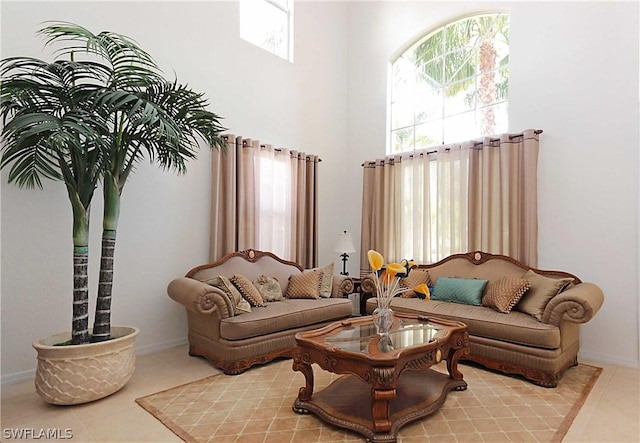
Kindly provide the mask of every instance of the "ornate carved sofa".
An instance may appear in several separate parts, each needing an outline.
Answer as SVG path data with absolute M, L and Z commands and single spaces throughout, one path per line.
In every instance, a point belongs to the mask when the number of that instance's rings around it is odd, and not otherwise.
M 251 312 L 236 313 L 228 294 L 211 283 L 223 276 L 230 280 L 234 275 L 241 275 L 253 282 L 263 275 L 277 278 L 283 294 L 287 293 L 289 277 L 302 274 L 304 269 L 296 263 L 284 260 L 268 252 L 249 250 L 229 254 L 215 262 L 195 267 L 183 277 L 174 279 L 168 286 L 168 295 L 187 309 L 189 353 L 194 356 L 203 356 L 227 374 L 239 374 L 254 364 L 265 363 L 279 357 L 291 357 L 297 332 L 318 328 L 334 321 L 350 317 L 353 312 L 352 302 L 346 296 L 353 291 L 353 280 L 341 275 L 333 275 L 330 291 L 330 297 L 313 299 L 285 298 L 279 301 L 267 302 L 265 306 L 251 307 Z
M 554 388 L 566 369 L 577 364 L 577 356 L 579 349 L 579 326 L 592 318 L 603 304 L 604 298 L 602 290 L 594 284 L 582 282 L 577 276 L 566 272 L 534 269 L 504 255 L 494 255 L 478 251 L 464 254 L 455 254 L 433 264 L 418 266 L 417 270 L 427 271 L 431 287 L 436 287 L 431 300 L 397 297 L 392 300 L 391 307 L 394 311 L 432 316 L 464 322 L 467 326 L 470 340 L 470 354 L 463 357 L 492 369 L 508 373 L 521 375 L 537 384 Z M 488 280 L 482 295 L 483 304 L 488 288 L 498 288 L 498 281 L 530 279 L 530 284 L 519 300 L 507 309 L 508 314 L 487 306 L 432 299 L 438 298 L 438 281 L 439 277 Z M 375 282 L 372 274 L 361 279 L 363 297 L 375 295 Z M 376 298 L 370 298 L 366 303 L 366 311 L 371 314 L 376 306 Z M 542 297 L 544 289 L 548 298 Z

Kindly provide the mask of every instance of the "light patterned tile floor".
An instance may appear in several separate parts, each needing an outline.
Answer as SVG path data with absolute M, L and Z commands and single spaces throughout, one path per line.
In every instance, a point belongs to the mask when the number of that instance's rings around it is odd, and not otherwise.
M 2 385 L 0 414 L 3 441 L 11 440 L 3 433 L 50 428 L 72 429 L 73 440 L 59 439 L 76 443 L 109 442 L 181 442 L 179 438 L 135 402 L 137 398 L 218 373 L 209 363 L 202 359 L 188 356 L 186 345 L 138 358 L 136 373 L 124 389 L 102 401 L 71 407 L 58 407 L 46 404 L 35 394 L 32 381 Z M 603 372 L 565 437 L 563 442 L 640 442 L 640 370 L 587 361 L 585 363 L 603 367 Z M 442 419 L 429 421 L 436 424 L 428 430 L 435 436 L 444 436 L 450 426 L 476 430 L 467 434 L 469 438 L 456 441 L 477 441 L 478 435 L 482 435 L 484 441 L 505 441 L 505 428 L 512 427 L 517 433 L 519 424 L 529 416 L 527 407 L 536 409 L 538 418 L 551 419 L 557 411 L 546 402 L 554 399 L 553 391 L 534 399 L 528 390 L 535 390 L 536 386 L 515 388 L 511 386 L 508 376 L 498 386 L 476 386 L 478 394 L 484 394 L 488 400 L 481 405 L 469 403 L 461 396 L 450 396 L 440 412 Z M 324 425 L 312 416 L 298 416 L 293 428 L 290 415 L 280 412 L 283 416 L 275 416 L 279 421 L 264 441 L 280 443 L 284 441 L 298 442 L 327 441 L 364 441 L 360 436 L 354 434 L 345 439 L 342 431 Z M 250 427 L 242 427 L 250 434 L 261 435 L 261 428 L 272 421 L 268 411 L 278 405 L 278 397 L 290 407 L 291 398 L 283 399 L 292 388 L 294 397 L 301 382 L 292 376 L 292 382 L 274 388 L 275 395 L 263 398 L 253 409 Z M 401 428 L 402 442 L 424 442 L 423 421 L 418 421 Z M 507 410 L 516 411 L 520 415 L 500 424 L 495 418 L 486 418 L 486 408 L 500 410 L 509 418 Z M 506 389 L 511 389 L 513 403 L 507 408 L 488 398 Z M 544 430 L 520 434 L 521 441 L 548 441 Z M 238 401 L 234 412 L 238 418 L 244 417 L 251 412 Z M 231 432 L 225 437 L 221 434 L 214 442 L 237 441 Z M 258 394 L 241 389 L 248 400 L 252 397 L 260 398 Z M 221 426 L 212 423 L 210 429 L 202 428 L 205 435 Z M 482 379 L 472 378 L 470 374 L 467 382 L 479 385 Z M 542 427 L 544 422 L 538 421 L 532 425 Z M 44 441 L 41 439 L 27 439 L 19 441 Z M 246 426 L 246 420 L 234 420 Z M 445 438 L 434 438 L 439 442 L 446 442 Z M 228 426 L 232 429 L 234 421 L 229 420 Z M 252 443 L 248 436 L 243 442 Z M 453 419 L 447 422 L 444 414 Z M 321 376 L 316 381 L 319 386 Z

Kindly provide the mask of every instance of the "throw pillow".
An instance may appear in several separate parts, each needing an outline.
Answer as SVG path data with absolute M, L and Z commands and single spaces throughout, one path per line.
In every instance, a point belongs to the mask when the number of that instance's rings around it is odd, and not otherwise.
M 489 307 L 499 312 L 508 314 L 529 288 L 530 284 L 529 280 L 522 278 L 505 276 L 496 281 L 489 282 L 486 289 L 486 293 L 482 299 L 482 305 Z
M 248 278 L 242 275 L 235 275 L 229 279 L 238 290 L 241 294 L 244 299 L 247 300 L 252 307 L 262 307 L 266 306 L 262 297 L 260 293 Z
M 334 268 L 334 264 L 333 262 L 321 268 L 314 268 L 313 270 L 317 272 L 321 272 L 322 274 L 319 293 L 319 297 L 327 298 L 331 297 L 332 293 L 333 280 Z
M 231 283 L 229 279 L 223 276 L 218 276 L 205 282 L 206 283 L 219 289 L 224 292 L 233 310 L 233 315 L 239 315 L 246 312 L 251 312 L 251 306 L 242 296 L 235 286 Z
M 318 272 L 305 272 L 298 274 L 290 275 L 285 297 L 291 299 L 319 299 L 319 290 L 321 282 L 322 273 Z
M 255 281 L 254 285 L 260 293 L 262 297 L 265 302 L 271 302 L 283 300 L 283 296 L 282 292 L 281 287 L 278 281 L 275 277 L 269 277 L 262 275 Z
M 433 292 L 431 295 L 431 300 L 449 301 L 459 303 L 473 305 L 480 305 L 484 288 L 487 284 L 489 280 L 477 279 L 454 278 L 448 277 L 439 277 L 436 282 Z
M 528 314 L 533 316 L 540 321 L 542 321 L 542 316 L 545 308 L 548 302 L 570 284 L 574 280 L 571 278 L 564 278 L 556 279 L 540 275 L 531 270 L 529 270 L 521 277 L 530 281 L 530 288 L 527 292 L 516 305 L 514 309 Z
M 417 296 L 416 292 L 412 289 L 419 285 L 424 284 L 428 286 L 432 285 L 430 276 L 428 270 L 414 269 L 409 272 L 408 276 L 400 279 L 399 284 L 401 288 L 409 288 L 409 290 L 401 292 L 399 296 L 406 298 L 414 298 Z

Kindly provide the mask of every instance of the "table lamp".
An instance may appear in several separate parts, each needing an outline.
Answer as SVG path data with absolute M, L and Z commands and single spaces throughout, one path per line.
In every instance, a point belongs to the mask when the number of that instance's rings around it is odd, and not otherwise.
M 343 264 L 343 269 L 340 275 L 349 275 L 346 269 L 347 261 L 349 256 L 348 253 L 356 252 L 353 243 L 352 239 L 351 234 L 344 231 L 343 233 L 339 234 L 338 243 L 334 251 L 340 253 L 342 258 Z

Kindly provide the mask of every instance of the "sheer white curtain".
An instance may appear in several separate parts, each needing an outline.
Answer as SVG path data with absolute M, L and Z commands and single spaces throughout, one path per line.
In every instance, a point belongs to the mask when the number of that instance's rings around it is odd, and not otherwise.
M 468 220 L 468 208 L 466 204 L 468 192 L 469 143 L 445 145 L 430 153 L 425 152 L 405 155 L 400 171 L 404 191 L 402 195 L 403 203 L 402 208 L 399 212 L 403 227 L 399 233 L 402 245 L 402 249 L 399 256 L 410 257 L 422 263 L 432 263 L 450 254 L 467 250 L 468 246 L 467 224 Z
M 292 206 L 296 204 L 291 199 L 292 191 L 291 157 L 288 152 L 284 152 L 279 149 L 274 149 L 272 145 L 264 145 L 255 153 L 259 158 L 254 173 L 256 177 L 256 206 L 260 208 L 259 215 L 255 221 L 258 226 L 257 231 L 257 239 L 258 249 L 272 252 L 280 257 L 291 257 L 292 244 L 290 235 L 293 219 Z

